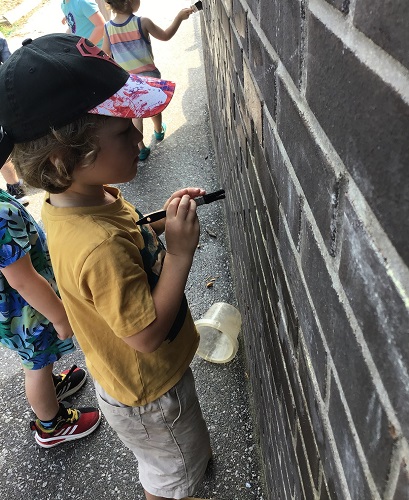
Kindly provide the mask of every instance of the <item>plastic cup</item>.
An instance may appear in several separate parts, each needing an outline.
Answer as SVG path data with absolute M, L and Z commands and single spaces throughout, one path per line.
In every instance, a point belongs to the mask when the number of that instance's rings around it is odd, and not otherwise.
M 203 316 L 203 317 L 195 322 L 196 327 L 200 335 L 200 342 L 196 354 L 200 357 L 208 361 L 215 363 L 225 363 L 233 359 L 237 352 L 238 348 L 238 343 L 237 339 L 241 326 L 241 313 L 233 306 L 224 302 L 219 302 L 212 305 Z

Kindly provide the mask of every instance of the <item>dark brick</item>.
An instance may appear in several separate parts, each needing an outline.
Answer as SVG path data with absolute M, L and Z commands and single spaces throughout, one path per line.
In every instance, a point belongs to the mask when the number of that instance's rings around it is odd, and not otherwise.
M 266 209 L 275 228 L 278 228 L 279 206 L 277 190 L 268 167 L 267 162 L 260 144 L 256 141 L 254 149 L 254 166 L 258 176 L 260 184 L 260 189 L 266 201 Z
M 313 481 L 309 470 L 308 469 L 308 458 L 302 445 L 302 437 L 298 434 L 297 441 L 296 454 L 302 482 L 305 496 L 306 499 L 311 499 L 315 498 L 315 490 L 313 485 Z
M 409 500 L 409 473 L 408 458 L 402 458 L 401 466 L 395 492 L 392 500 Z
M 282 206 L 286 217 L 286 222 L 289 227 L 294 242 L 297 247 L 298 243 L 300 228 L 301 206 L 301 200 L 295 187 L 293 179 L 278 147 L 276 139 L 269 124 L 264 123 L 265 153 L 268 167 L 278 194 L 278 199 Z M 275 231 L 278 233 L 278 226 Z
M 320 500 L 331 500 L 327 485 L 326 485 L 325 481 L 322 481 L 321 485 Z
M 409 4 L 406 0 L 398 2 L 390 0 L 360 0 L 356 5 L 353 21 L 357 28 L 364 33 L 378 45 L 409 69 Z
M 259 256 L 260 265 L 263 275 L 260 274 L 259 278 L 263 280 L 262 281 L 267 290 L 270 286 L 274 286 L 274 280 L 271 280 L 271 264 L 264 241 L 258 245 L 259 249 Z M 260 292 L 262 293 L 265 291 L 260 285 Z M 264 280 L 264 276 L 267 276 L 267 284 Z
M 286 270 L 286 274 L 293 298 L 299 321 L 300 333 L 306 344 L 313 369 L 323 398 L 325 397 L 326 377 L 326 361 L 327 355 L 324 346 L 321 333 L 319 330 L 314 312 L 310 304 L 304 282 L 301 275 L 299 267 L 288 237 L 287 231 L 283 229 L 280 234 L 280 246 L 283 265 Z
M 284 360 L 286 376 L 290 382 L 290 392 L 291 398 L 295 403 L 295 407 L 298 413 L 303 412 L 303 402 L 302 395 L 299 389 L 300 389 L 298 374 L 298 369 L 296 360 L 292 346 L 289 340 L 289 335 L 286 329 L 284 322 L 281 320 L 278 328 L 281 348 Z
M 247 14 L 239 0 L 233 0 L 232 17 L 235 28 L 241 40 L 243 48 L 247 52 Z
M 254 157 L 249 158 L 254 165 L 254 169 L 258 178 L 260 193 L 265 200 L 266 208 L 264 215 L 265 219 L 265 226 L 263 229 L 263 236 L 267 241 L 267 224 L 269 224 L 267 214 L 268 214 L 275 227 L 278 228 L 278 194 L 269 170 L 267 167 L 267 163 L 263 151 L 257 141 L 254 147 Z
M 234 132 L 237 136 L 237 147 L 236 147 L 239 164 L 240 174 L 242 174 L 245 161 L 244 161 L 247 148 L 246 124 L 240 111 L 236 115 L 235 125 Z M 239 84 L 238 88 L 239 90 L 239 94 L 236 94 L 236 98 L 238 97 L 239 104 L 238 109 L 240 109 L 240 107 L 243 103 L 244 99 L 241 86 Z
M 268 222 L 266 226 L 266 248 L 271 262 L 272 272 L 272 276 L 276 281 L 277 271 L 277 266 L 280 265 L 278 253 L 278 242 L 277 237 L 274 226 Z
M 247 150 L 247 141 L 251 140 L 252 132 L 251 119 L 248 113 L 245 95 L 244 94 L 244 89 L 240 82 L 238 82 L 237 87 L 236 95 L 238 107 L 238 113 L 236 113 L 236 123 L 239 122 L 241 126 L 242 130 L 239 131 L 241 135 L 240 138 L 240 145 L 242 154 L 245 155 Z
M 409 377 L 408 373 L 409 359 L 409 343 L 407 337 L 409 318 L 408 310 L 385 267 L 385 262 L 382 254 L 366 230 L 364 225 L 357 215 L 351 200 L 347 197 L 344 219 L 344 234 L 339 273 L 341 282 L 361 328 L 369 349 L 403 428 L 405 435 L 409 439 Z
M 318 490 L 319 474 L 319 467 L 320 463 L 319 454 L 308 410 L 306 407 L 304 411 L 299 413 L 299 422 L 304 443 L 308 457 L 308 460 L 315 487 Z M 305 391 L 306 385 L 310 390 L 313 386 L 313 385 L 310 379 L 310 375 L 306 360 L 308 357 L 304 351 L 300 348 L 299 353 L 299 372 L 300 380 L 304 390 L 304 397 L 311 393 Z
M 243 48 L 240 40 L 235 30 L 232 30 L 231 39 L 231 47 L 232 53 L 234 60 L 234 68 L 236 72 L 241 83 L 243 84 Z
M 293 442 L 293 433 L 290 427 L 285 410 L 279 406 L 282 417 L 279 422 L 280 436 L 280 440 L 282 444 L 282 448 L 283 452 L 282 457 L 283 459 L 281 463 L 285 470 L 285 475 L 288 477 L 292 492 L 300 489 L 300 478 L 298 474 L 294 469 L 294 465 L 296 462 L 296 455 Z
M 220 23 L 224 34 L 225 39 L 229 40 L 230 38 L 230 30 L 231 32 L 230 19 L 228 13 L 227 13 L 224 5 L 221 1 L 216 4 L 219 6 L 218 10 L 220 15 L 219 20 Z
M 243 64 L 244 82 L 244 93 L 246 104 L 246 110 L 251 118 L 253 122 L 255 131 L 258 137 L 258 140 L 261 144 L 262 140 L 263 128 L 262 116 L 262 106 L 259 95 L 256 89 L 250 72 L 247 64 Z
M 290 483 L 293 483 L 292 464 L 294 461 L 294 454 L 291 444 L 291 433 L 285 419 L 283 421 L 283 412 L 280 403 L 275 394 L 271 392 L 271 389 L 267 389 L 263 379 L 260 377 L 260 386 L 254 389 L 255 395 L 258 400 L 258 406 L 263 415 L 262 417 L 265 441 L 262 444 L 262 452 L 268 462 L 277 464 L 276 473 L 269 475 L 270 481 L 273 485 L 270 491 L 280 491 L 283 498 L 287 498 L 290 491 Z
M 325 0 L 343 13 L 345 13 L 345 14 L 349 12 L 349 8 L 350 0 Z
M 326 267 L 324 259 L 314 238 L 312 228 L 306 223 L 304 234 L 302 252 L 302 264 L 307 283 L 339 377 L 341 382 L 358 435 L 367 457 L 370 468 L 382 484 L 385 478 L 389 465 L 389 461 L 393 445 L 393 439 L 388 431 L 389 423 L 383 407 L 380 401 L 377 391 L 382 389 L 376 387 L 364 358 L 362 350 L 349 322 L 346 312 L 337 292 L 339 285 L 333 281 Z M 351 384 L 351 381 L 359 381 L 359 384 Z M 377 434 L 372 433 L 374 428 L 378 429 Z
M 407 180 L 407 167 L 409 163 L 409 143 L 407 135 L 409 128 L 409 108 L 399 95 L 375 74 L 368 70 L 343 43 L 311 14 L 309 18 L 309 42 L 308 53 L 315 56 L 308 59 L 308 75 L 306 96 L 312 110 L 387 234 L 404 260 L 409 263 L 409 217 L 402 217 L 402 207 L 409 207 L 409 184 Z
M 277 129 L 283 143 L 312 212 L 328 249 L 332 250 L 334 242 L 333 222 L 335 218 L 341 177 L 337 175 L 309 130 L 308 126 L 300 114 L 281 79 L 278 79 Z M 317 190 L 317 179 L 318 179 L 321 187 Z
M 261 41 L 259 33 L 252 24 L 248 24 L 249 55 L 249 60 L 251 71 L 263 97 L 264 103 L 272 117 L 275 113 L 275 102 L 276 98 L 275 91 L 275 74 L 277 66 L 277 62 L 273 60 L 266 48 Z
M 233 0 L 222 0 L 224 4 L 226 12 L 228 16 L 231 16 L 232 11 L 233 7 Z
M 283 402 L 286 408 L 286 412 L 288 417 L 289 425 L 291 429 L 295 429 L 295 422 L 296 412 L 294 399 L 292 390 L 290 382 L 288 378 L 285 359 L 284 358 L 278 335 L 274 335 L 272 338 L 272 342 L 276 356 L 276 360 L 280 379 L 276 380 L 277 389 L 281 389 L 280 390 L 283 396 Z
M 288 0 L 284 2 L 280 0 L 260 0 L 260 25 L 267 38 L 280 58 L 297 87 L 299 86 L 300 80 L 301 54 L 301 23 L 302 13 L 301 4 L 300 0 Z
M 328 431 L 325 431 L 317 443 L 319 448 L 321 461 L 322 463 L 329 493 L 332 500 L 343 500 L 347 498 L 346 487 L 340 475 L 340 472 L 335 460 L 335 454 L 332 441 L 328 435 Z
M 246 2 L 250 10 L 257 19 L 259 18 L 259 14 L 260 6 L 259 8 L 260 0 L 247 0 L 247 2 Z
M 329 408 L 329 417 L 337 448 L 343 468 L 350 494 L 352 499 L 369 499 L 373 497 L 369 488 L 366 477 L 356 450 L 356 444 L 339 393 L 339 389 L 336 385 L 333 378 L 331 381 L 331 388 Z

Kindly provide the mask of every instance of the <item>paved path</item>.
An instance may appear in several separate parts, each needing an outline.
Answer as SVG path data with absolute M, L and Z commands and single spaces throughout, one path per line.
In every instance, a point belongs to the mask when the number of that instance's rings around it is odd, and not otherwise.
M 23 378 L 19 363 L 13 353 L 0 349 L 0 496 L 8 500 L 88 500 L 94 498 L 109 500 L 138 500 L 143 498 L 133 455 L 125 449 L 104 420 L 94 434 L 82 440 L 49 450 L 40 449 L 35 443 L 27 425 L 33 416 L 25 400 Z M 167 197 L 180 186 L 199 185 L 210 191 L 221 188 L 211 140 L 200 36 L 200 13 L 185 21 L 171 42 L 153 42 L 154 58 L 164 77 L 178 82 L 175 97 L 163 117 L 169 129 L 165 140 L 157 145 L 152 138 L 152 153 L 147 162 L 140 164 L 137 179 L 121 186 L 125 196 L 145 212 L 159 208 Z M 240 500 L 261 499 L 258 463 L 250 417 L 244 365 L 241 346 L 237 355 L 229 364 L 212 364 L 196 357 L 192 365 L 204 414 L 210 429 L 215 462 L 196 496 L 218 500 Z M 230 266 L 230 256 L 224 219 L 223 201 L 200 207 L 198 211 L 202 230 L 200 241 L 187 287 L 187 294 L 193 315 L 196 320 L 216 301 L 235 303 Z M 37 36 L 52 31 L 62 31 L 59 1 L 53 0 L 32 17 L 21 36 L 11 39 L 12 50 L 16 49 L 24 38 Z M 145 0 L 146 8 L 140 12 L 164 27 L 169 24 L 179 9 L 189 4 L 182 1 Z M 90 380 L 81 392 L 71 399 L 73 404 L 84 406 L 97 403 Z M 34 199 L 28 207 L 38 219 L 43 192 L 30 189 Z M 79 350 L 56 365 L 61 368 L 73 363 L 84 365 L 83 354 Z M 150 120 L 145 120 L 145 142 L 150 143 L 153 131 Z M 213 288 L 205 288 L 207 277 L 217 277 Z M 210 237 L 206 229 L 216 234 L 217 238 Z
M 18 34 L 8 38 L 9 46 L 12 51 L 16 50 L 24 39 L 29 37 L 36 38 L 45 34 L 53 32 L 64 32 L 65 28 L 61 22 L 63 17 L 59 0 L 51 0 L 43 7 L 39 9 L 36 9 L 27 22 L 22 28 L 18 30 Z

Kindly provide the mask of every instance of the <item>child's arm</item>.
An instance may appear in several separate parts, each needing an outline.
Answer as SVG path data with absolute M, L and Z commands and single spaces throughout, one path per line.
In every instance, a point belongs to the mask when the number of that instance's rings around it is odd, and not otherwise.
M 175 198 L 180 198 L 185 194 L 190 196 L 190 198 L 195 198 L 199 196 L 203 196 L 206 192 L 205 190 L 198 188 L 192 188 L 188 188 L 182 189 L 172 194 L 172 196 L 164 203 L 163 209 L 166 210 L 170 202 Z M 150 225 L 157 235 L 162 234 L 165 230 L 165 226 L 166 222 L 165 218 L 160 220 L 152 223 Z
M 166 234 L 167 252 L 159 279 L 152 293 L 153 300 L 156 312 L 156 318 L 148 327 L 134 335 L 122 339 L 135 350 L 145 353 L 153 352 L 158 349 L 166 337 L 178 313 L 182 300 L 186 283 L 199 238 L 199 223 L 196 212 L 196 202 L 186 193 L 182 198 L 177 197 L 172 199 L 167 208 L 166 227 Z
M 42 277 L 34 268 L 31 261 L 30 255 L 26 254 L 25 256 L 19 259 L 1 270 L 3 274 L 10 286 L 16 290 L 32 307 L 43 315 L 52 323 L 60 339 L 63 340 L 72 337 L 74 334 L 69 323 L 65 310 L 61 301 L 45 278 Z
M 184 8 L 179 12 L 170 26 L 165 30 L 164 30 L 156 25 L 148 18 L 142 17 L 141 20 L 141 27 L 146 38 L 150 34 L 155 38 L 162 41 L 168 41 L 174 36 L 183 20 L 187 20 L 194 11 L 190 8 Z
M 108 56 L 112 57 L 112 53 L 110 44 L 109 37 L 107 33 L 106 27 L 104 25 L 104 29 L 103 42 L 102 49 Z
M 93 23 L 95 27 L 91 34 L 90 34 L 88 39 L 95 45 L 97 45 L 103 37 L 104 31 L 105 20 L 100 11 L 97 12 L 88 18 Z

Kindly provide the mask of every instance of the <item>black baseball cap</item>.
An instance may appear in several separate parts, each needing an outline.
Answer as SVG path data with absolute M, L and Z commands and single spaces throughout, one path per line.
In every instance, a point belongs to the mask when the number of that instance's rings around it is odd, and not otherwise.
M 0 168 L 7 159 L 15 144 L 37 139 L 49 133 L 51 128 L 57 129 L 72 122 L 87 113 L 126 118 L 145 118 L 157 115 L 164 110 L 172 98 L 176 85 L 169 81 L 130 74 L 122 68 L 102 51 L 88 40 L 69 34 L 51 34 L 34 39 L 26 39 L 22 44 L 0 68 Z

